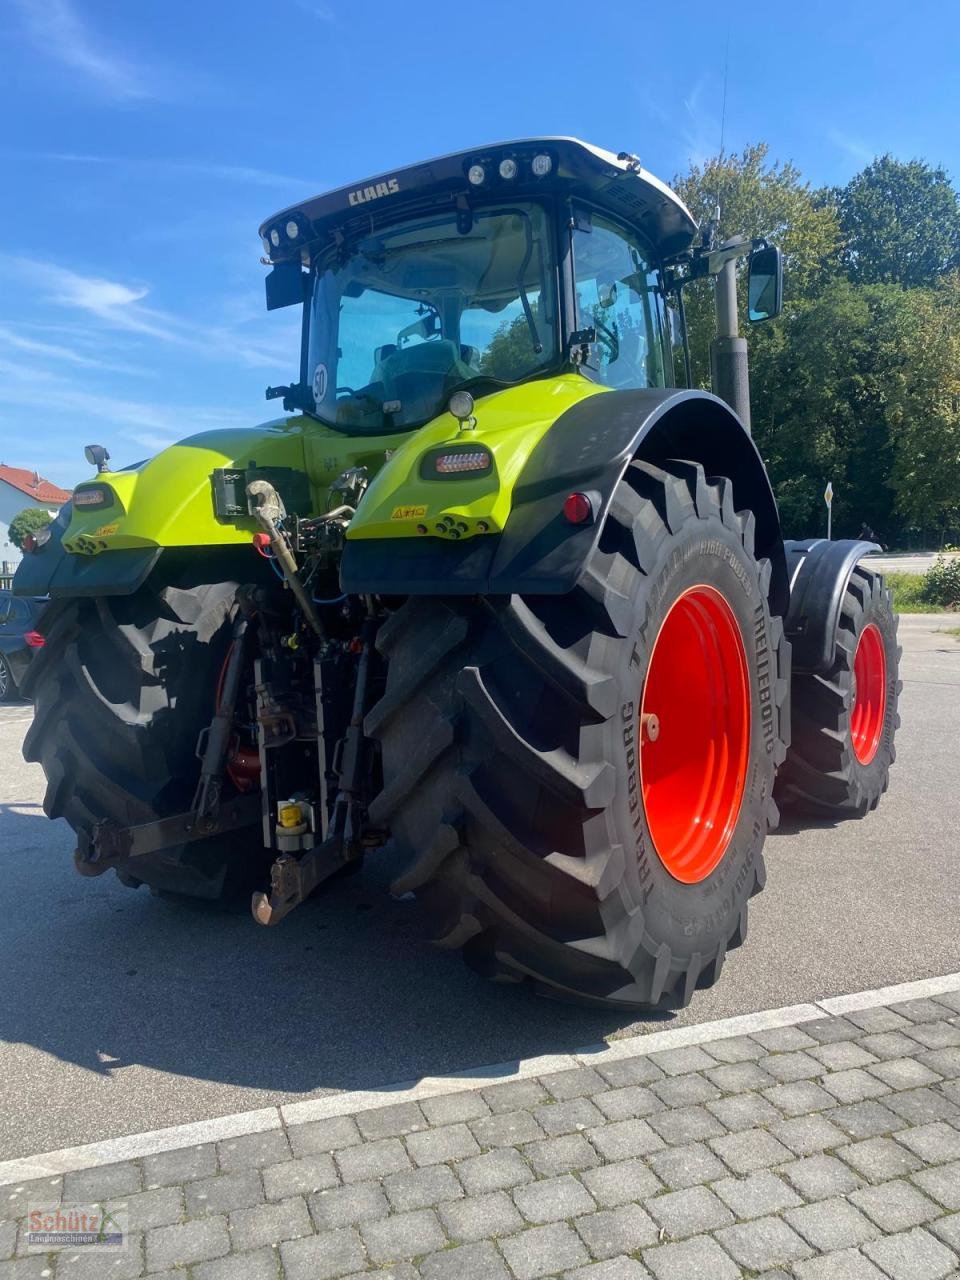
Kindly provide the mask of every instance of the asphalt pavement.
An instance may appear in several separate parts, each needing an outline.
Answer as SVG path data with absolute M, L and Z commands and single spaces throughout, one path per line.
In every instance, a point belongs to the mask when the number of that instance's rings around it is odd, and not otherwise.
M 960 642 L 947 633 L 960 619 L 928 615 L 903 619 L 903 720 L 891 790 L 878 812 L 861 821 L 802 829 L 786 826 L 767 842 L 768 888 L 751 905 L 750 938 L 728 961 L 721 982 L 677 1015 L 650 1019 L 541 1001 L 523 989 L 486 984 L 456 960 L 420 942 L 416 903 L 390 899 L 390 859 L 373 860 L 360 876 L 333 885 L 275 929 L 257 927 L 247 914 L 170 903 L 121 886 L 112 874 L 88 881 L 73 872 L 71 832 L 42 815 L 43 774 L 19 756 L 31 709 L 24 704 L 0 708 L 0 863 L 4 872 L 0 956 L 0 1159 L 331 1093 L 373 1087 L 539 1054 L 568 1052 L 589 1042 L 697 1022 L 960 970 L 960 891 L 957 874 L 960 822 Z

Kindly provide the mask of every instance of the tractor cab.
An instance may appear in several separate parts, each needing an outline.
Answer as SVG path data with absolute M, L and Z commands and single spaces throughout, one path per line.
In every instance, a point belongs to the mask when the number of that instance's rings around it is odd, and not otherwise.
M 261 226 L 264 249 L 273 269 L 267 279 L 267 307 L 305 304 L 300 383 L 271 390 L 339 432 L 364 435 L 413 429 L 438 416 L 458 389 L 476 396 L 578 367 L 586 377 L 611 388 L 661 387 L 673 383 L 671 326 L 667 323 L 664 263 L 690 248 L 697 226 L 679 198 L 625 153 L 617 155 L 572 139 L 549 138 L 503 144 L 451 155 L 332 192 L 284 210 Z

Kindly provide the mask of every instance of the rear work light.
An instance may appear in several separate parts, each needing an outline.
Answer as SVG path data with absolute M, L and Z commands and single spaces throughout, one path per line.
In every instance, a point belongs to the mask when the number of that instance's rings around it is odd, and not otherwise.
M 35 630 L 29 630 L 24 635 L 24 642 L 31 648 L 41 648 L 45 643 L 45 638 L 42 634 Z
M 440 479 L 467 474 L 482 475 L 490 473 L 493 466 L 492 454 L 486 449 L 481 447 L 440 450 L 427 454 L 421 462 L 421 476 L 425 479 Z
M 74 490 L 72 499 L 74 507 L 89 508 L 94 508 L 108 505 L 112 500 L 112 493 L 106 485 L 87 485 Z

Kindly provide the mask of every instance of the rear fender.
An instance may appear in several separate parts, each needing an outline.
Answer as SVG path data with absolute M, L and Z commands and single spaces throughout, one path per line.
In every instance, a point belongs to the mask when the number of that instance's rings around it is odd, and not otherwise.
M 785 632 L 792 645 L 793 669 L 805 673 L 825 673 L 833 663 L 836 634 L 844 595 L 857 562 L 869 552 L 882 549 L 876 543 L 857 540 L 786 540 L 784 546 L 790 586 L 790 600 L 785 622 Z
M 656 464 L 677 457 L 701 462 L 708 475 L 726 476 L 732 481 L 735 507 L 752 509 L 756 519 L 756 554 L 772 561 L 771 608 L 780 615 L 786 611 L 788 589 L 779 517 L 767 474 L 753 441 L 736 415 L 720 399 L 704 392 L 673 389 L 647 389 L 588 396 L 562 411 L 531 451 L 514 489 L 511 510 L 500 536 L 489 535 L 454 544 L 441 539 L 375 539 L 348 542 L 340 572 L 345 591 L 393 594 L 565 594 L 576 586 L 596 544 L 616 488 L 632 459 L 639 456 Z M 571 491 L 590 491 L 598 518 L 588 526 L 572 526 L 562 515 L 563 501 Z

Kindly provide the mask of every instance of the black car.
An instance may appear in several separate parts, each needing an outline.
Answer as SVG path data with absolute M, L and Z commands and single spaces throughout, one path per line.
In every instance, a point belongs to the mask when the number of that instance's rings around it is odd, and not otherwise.
M 33 655 L 44 644 L 44 637 L 37 629 L 39 617 L 48 601 L 44 598 L 16 598 L 8 590 L 0 590 L 0 702 L 11 700 L 18 696 L 18 691 Z

